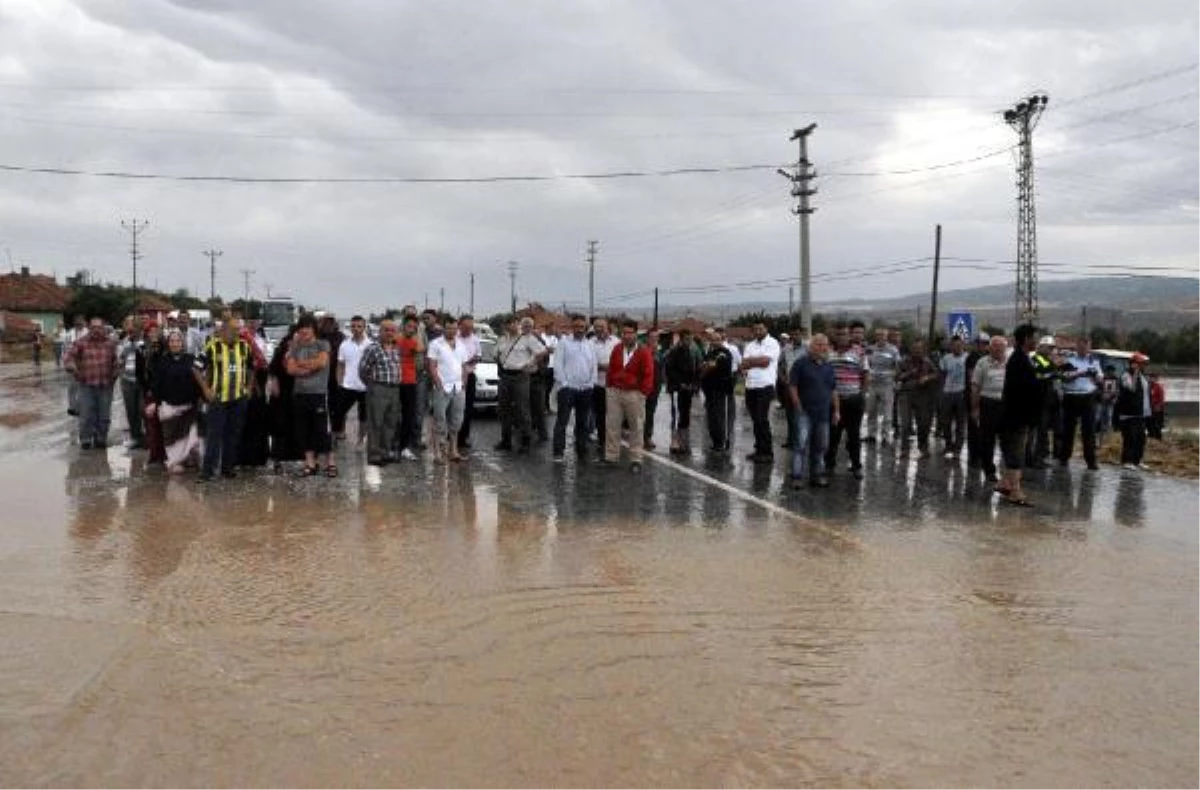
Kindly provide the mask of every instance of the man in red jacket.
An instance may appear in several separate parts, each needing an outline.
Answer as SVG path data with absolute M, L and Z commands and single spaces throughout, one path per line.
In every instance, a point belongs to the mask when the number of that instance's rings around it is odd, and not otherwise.
M 622 427 L 623 422 L 628 425 L 629 444 L 633 457 L 631 472 L 641 471 L 640 452 L 643 445 L 643 421 L 646 398 L 654 391 L 654 361 L 648 349 L 637 343 L 637 323 L 628 319 L 621 326 L 621 343 L 612 350 L 607 373 L 605 452 L 602 463 L 613 466 L 619 462 Z

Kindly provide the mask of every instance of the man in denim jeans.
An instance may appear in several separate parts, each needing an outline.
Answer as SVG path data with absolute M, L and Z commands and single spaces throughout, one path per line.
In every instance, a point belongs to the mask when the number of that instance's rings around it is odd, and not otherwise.
M 797 440 L 792 459 L 792 488 L 802 488 L 807 473 L 811 486 L 828 487 L 825 457 L 829 441 L 830 427 L 840 422 L 840 409 L 833 366 L 827 360 L 830 345 L 825 334 L 816 334 L 810 341 L 807 354 L 798 358 L 790 370 L 789 389 L 795 415 Z
M 81 449 L 106 449 L 110 423 L 113 386 L 119 375 L 115 342 L 106 332 L 103 320 L 94 316 L 88 324 L 86 332 L 77 339 L 66 353 L 64 366 L 76 382 L 76 404 L 79 414 L 79 441 Z

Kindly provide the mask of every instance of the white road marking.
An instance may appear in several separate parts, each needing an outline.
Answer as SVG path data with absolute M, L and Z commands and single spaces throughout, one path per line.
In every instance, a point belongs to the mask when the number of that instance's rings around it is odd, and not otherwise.
M 788 519 L 800 525 L 846 543 L 860 549 L 865 549 L 865 544 L 858 538 L 822 523 L 802 516 L 777 504 L 753 495 L 746 491 L 654 453 L 642 451 L 640 457 L 666 466 L 680 473 L 715 487 L 731 495 L 754 504 L 774 514 Z

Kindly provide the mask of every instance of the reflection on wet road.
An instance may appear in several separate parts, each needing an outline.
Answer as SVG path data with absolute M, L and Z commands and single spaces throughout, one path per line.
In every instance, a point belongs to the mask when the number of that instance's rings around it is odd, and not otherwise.
M 379 492 L 364 491 L 348 450 L 339 481 L 291 479 L 264 472 L 207 488 L 147 471 L 121 448 L 88 455 L 68 446 L 57 404 L 31 400 L 44 419 L 0 434 L 4 510 L 0 532 L 0 782 L 6 785 L 1000 785 L 1195 785 L 1197 768 L 1197 484 L 1106 469 L 1096 475 L 1051 473 L 1031 488 L 1040 504 L 1033 511 L 998 510 L 977 484 L 933 461 L 905 466 L 871 453 L 864 484 L 840 476 L 827 492 L 782 491 L 780 472 L 711 463 L 698 454 L 684 465 L 749 494 L 741 497 L 666 465 L 648 464 L 642 476 L 531 457 L 514 462 L 482 450 L 466 467 L 390 467 Z M 484 420 L 475 446 L 489 447 L 494 426 Z

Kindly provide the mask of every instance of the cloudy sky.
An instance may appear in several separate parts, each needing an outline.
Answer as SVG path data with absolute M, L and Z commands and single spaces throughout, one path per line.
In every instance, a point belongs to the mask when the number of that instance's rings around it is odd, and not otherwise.
M 819 174 L 812 229 L 814 299 L 892 296 L 927 288 L 935 223 L 943 226 L 948 260 L 943 287 L 1011 282 L 1015 244 L 1014 135 L 998 113 L 1034 90 L 1051 98 L 1035 135 L 1040 258 L 1043 278 L 1115 273 L 1127 265 L 1151 274 L 1195 274 L 1198 249 L 1198 14 L 1195 0 L 799 1 L 455 2 L 244 0 L 5 0 L 0 9 L 0 166 L 247 179 L 240 181 L 141 180 L 0 170 L 0 242 L 12 264 L 63 275 L 85 267 L 103 280 L 129 281 L 128 237 L 119 220 L 148 219 L 139 282 L 208 293 L 207 247 L 220 247 L 218 292 L 240 296 L 249 269 L 251 294 L 284 293 L 343 313 L 411 302 L 467 310 L 469 273 L 476 273 L 475 312 L 495 312 L 509 303 L 508 261 L 518 261 L 518 299 L 586 305 L 586 241 L 598 238 L 597 307 L 648 304 L 647 290 L 659 286 L 665 303 L 782 301 L 797 270 L 797 229 L 787 183 L 774 168 L 797 160 L 791 130 L 815 121 L 809 152 Z M 561 176 L 666 171 L 715 167 L 726 172 L 595 179 Z M 538 181 L 461 181 L 512 176 L 557 176 Z

